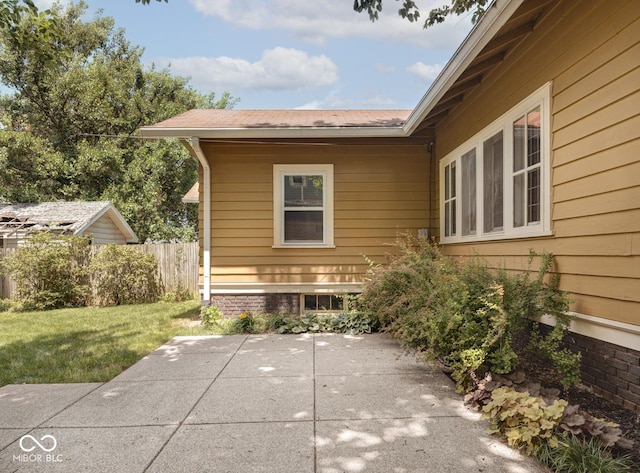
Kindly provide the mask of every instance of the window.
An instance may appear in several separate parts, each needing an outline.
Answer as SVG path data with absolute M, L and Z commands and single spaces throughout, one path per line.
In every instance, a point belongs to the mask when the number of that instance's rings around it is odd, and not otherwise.
M 320 246 L 329 247 L 333 246 L 333 165 L 274 165 L 274 247 L 313 247 Z
M 302 296 L 303 302 L 304 312 L 338 312 L 343 310 L 345 306 L 345 295 L 321 294 L 306 294 Z
M 550 179 L 549 122 L 550 84 L 547 84 L 447 156 L 442 159 L 440 170 L 442 242 L 447 243 L 545 235 L 550 234 Z

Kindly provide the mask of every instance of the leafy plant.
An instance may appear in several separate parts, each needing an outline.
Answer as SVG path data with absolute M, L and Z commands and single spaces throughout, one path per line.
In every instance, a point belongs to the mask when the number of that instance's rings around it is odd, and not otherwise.
M 292 333 L 296 334 L 310 332 L 323 332 L 331 329 L 331 315 L 327 314 L 316 314 L 312 313 L 300 316 L 282 315 L 279 314 L 271 316 L 269 323 L 270 328 L 280 334 Z
M 580 409 L 579 405 L 574 405 L 566 407 L 560 426 L 562 430 L 575 436 L 590 441 L 594 440 L 604 447 L 617 447 L 629 449 L 633 447 L 633 442 L 624 438 L 621 430 L 618 424 L 606 421 L 603 419 L 596 418 L 587 412 Z
M 523 450 L 529 455 L 535 454 L 543 444 L 547 443 L 552 447 L 558 446 L 558 440 L 555 434 L 555 430 L 560 423 L 567 402 L 563 400 L 554 400 L 552 404 L 548 405 L 540 398 L 531 395 L 527 392 L 519 392 L 503 386 L 493 391 L 491 401 L 483 409 L 483 418 L 490 421 L 489 433 L 499 434 L 505 438 L 510 445 Z
M 369 273 L 360 298 L 361 308 L 375 317 L 384 331 L 389 331 L 401 339 L 406 347 L 424 353 L 427 359 L 441 362 L 450 368 L 460 391 L 469 391 L 488 372 L 506 374 L 516 369 L 526 348 L 519 343 L 529 332 L 531 324 L 548 314 L 555 318 L 556 326 L 547 337 L 530 337 L 532 345 L 539 355 L 550 359 L 568 386 L 579 381 L 579 355 L 558 348 L 562 338 L 568 329 L 570 319 L 566 314 L 570 302 L 565 294 L 558 290 L 559 279 L 551 274 L 553 255 L 530 253 L 527 270 L 517 273 L 491 269 L 478 257 L 465 262 L 455 262 L 441 252 L 438 246 L 418 237 L 406 235 L 398 240 L 387 264 L 381 265 L 370 262 Z M 535 277 L 531 267 L 535 260 L 539 260 L 540 266 Z
M 603 447 L 596 439 L 584 440 L 574 435 L 570 434 L 561 437 L 556 445 L 543 444 L 539 450 L 537 455 L 540 460 L 547 465 L 556 473 L 626 473 L 631 471 L 627 456 L 613 456 L 611 452 Z
M 360 334 L 370 333 L 376 329 L 374 321 L 366 314 L 356 310 L 346 312 L 334 315 L 331 320 L 331 329 L 337 333 L 344 333 L 353 335 Z
M 233 325 L 236 332 L 241 333 L 256 333 L 257 329 L 256 324 L 256 320 L 254 316 L 251 312 L 243 312 L 234 320 Z
M 57 235 L 45 232 L 35 233 L 24 245 L 2 261 L 2 271 L 11 275 L 17 286 L 17 298 L 22 304 L 24 310 L 45 310 L 66 307 L 77 307 L 85 305 L 90 293 L 90 284 L 87 266 L 90 255 L 89 239 L 85 237 Z
M 217 306 L 210 306 L 206 307 L 201 307 L 200 312 L 200 318 L 202 323 L 205 327 L 210 328 L 218 325 L 223 316 L 222 312 L 220 310 Z
M 157 301 L 161 293 L 158 277 L 158 264 L 155 256 L 144 253 L 137 249 L 121 245 L 108 244 L 91 260 L 90 268 L 94 282 L 96 301 L 99 305 L 114 305 L 144 303 Z

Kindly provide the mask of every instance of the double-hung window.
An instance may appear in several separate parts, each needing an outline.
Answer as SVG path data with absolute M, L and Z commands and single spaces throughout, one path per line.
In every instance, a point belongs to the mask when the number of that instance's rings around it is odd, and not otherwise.
M 333 164 L 324 165 L 274 165 L 274 247 L 333 247 Z
M 449 243 L 546 235 L 550 233 L 550 141 L 549 136 L 550 84 L 547 84 L 444 158 L 440 163 L 441 239 L 442 243 Z

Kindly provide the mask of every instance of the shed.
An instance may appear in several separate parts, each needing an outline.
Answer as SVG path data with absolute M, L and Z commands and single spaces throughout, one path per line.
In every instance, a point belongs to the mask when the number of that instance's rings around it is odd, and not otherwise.
M 0 203 L 0 247 L 9 248 L 18 246 L 27 238 L 31 232 L 40 231 L 46 231 L 67 235 L 90 236 L 92 244 L 100 244 L 113 243 L 120 244 L 135 243 L 139 240 L 124 218 L 112 203 L 106 200 L 98 202 L 54 202 L 32 203 Z

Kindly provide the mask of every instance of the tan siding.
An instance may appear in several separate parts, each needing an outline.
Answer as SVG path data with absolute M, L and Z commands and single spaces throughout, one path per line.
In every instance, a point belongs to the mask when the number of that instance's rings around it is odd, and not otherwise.
M 640 12 L 635 1 L 611 1 L 575 2 L 564 0 L 545 12 L 531 35 L 504 59 L 502 64 L 489 74 L 472 95 L 456 108 L 437 130 L 438 158 L 442 157 L 546 82 L 552 80 L 552 237 L 444 246 L 447 253 L 458 256 L 481 255 L 494 267 L 524 269 L 529 248 L 555 254 L 555 268 L 561 275 L 561 288 L 569 292 L 574 300 L 572 308 L 577 312 L 640 326 L 640 162 Z
M 423 145 L 409 146 L 398 143 L 319 146 L 307 145 L 203 144 L 203 148 L 210 160 L 212 171 L 212 284 L 221 283 L 319 283 L 360 282 L 368 267 L 364 255 L 382 262 L 399 232 L 427 227 L 429 221 L 428 156 Z M 334 226 L 335 248 L 273 248 L 273 206 L 272 185 L 273 164 L 334 164 Z
M 104 215 L 85 230 L 84 235 L 91 236 L 93 244 L 104 244 L 109 243 L 126 244 L 126 240 L 124 236 L 114 224 L 112 220 Z

